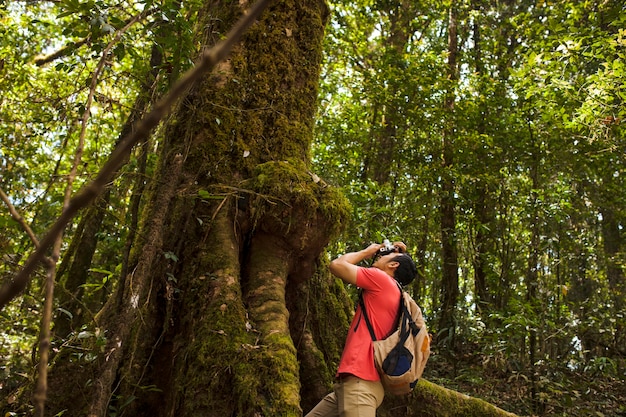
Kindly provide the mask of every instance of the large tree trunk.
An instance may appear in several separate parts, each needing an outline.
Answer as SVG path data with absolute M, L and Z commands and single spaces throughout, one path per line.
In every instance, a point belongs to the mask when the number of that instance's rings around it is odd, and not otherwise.
M 111 408 L 127 415 L 297 415 L 300 411 L 300 376 L 294 340 L 290 330 L 290 309 L 305 312 L 296 293 L 315 270 L 317 258 L 348 212 L 344 198 L 307 171 L 321 57 L 322 39 L 328 12 L 325 2 L 277 2 L 252 29 L 229 59 L 186 95 L 165 126 L 159 166 L 150 190 L 140 232 L 133 249 L 128 275 L 121 279 L 117 297 L 112 297 L 96 319 L 93 343 L 106 343 L 95 360 L 72 362 L 72 351 L 62 353 L 51 376 L 50 414 L 69 408 L 80 414 L 103 416 Z M 198 26 L 202 45 L 213 45 L 242 13 L 239 3 L 208 3 Z M 68 374 L 72 373 L 72 390 L 67 390 Z

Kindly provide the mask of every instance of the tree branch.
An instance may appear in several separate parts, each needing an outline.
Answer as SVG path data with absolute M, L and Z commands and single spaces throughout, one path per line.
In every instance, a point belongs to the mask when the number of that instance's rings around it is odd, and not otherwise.
M 54 52 L 50 54 L 43 56 L 39 56 L 35 57 L 33 63 L 40 67 L 45 65 L 59 58 L 69 54 L 73 51 L 77 49 L 81 46 L 87 43 L 91 40 L 90 36 L 89 36 L 78 41 L 70 43 L 66 45 Z
M 40 67 L 52 62 L 57 59 L 70 54 L 75 50 L 92 41 L 91 35 L 74 42 L 69 43 L 56 51 L 49 54 L 36 56 L 33 61 L 34 64 Z M 151 10 L 146 10 L 139 14 L 140 19 L 136 16 L 129 20 L 124 25 L 124 29 L 117 32 L 125 32 L 129 26 L 146 17 L 154 13 L 156 9 L 149 9 Z
M 0 189 L 0 199 L 4 202 L 8 209 L 13 219 L 21 225 L 21 226 L 26 232 L 30 238 L 36 248 L 39 247 L 39 242 L 37 238 L 32 230 L 21 215 L 17 211 L 9 199 L 2 189 Z

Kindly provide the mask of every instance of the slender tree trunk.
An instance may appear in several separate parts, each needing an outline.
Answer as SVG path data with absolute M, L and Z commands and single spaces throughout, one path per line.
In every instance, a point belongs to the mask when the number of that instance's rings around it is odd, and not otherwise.
M 442 294 L 441 315 L 438 328 L 440 332 L 445 330 L 444 337 L 440 340 L 450 347 L 454 347 L 456 327 L 456 311 L 459 294 L 458 259 L 457 250 L 456 223 L 455 183 L 454 176 L 454 138 L 455 132 L 454 109 L 455 101 L 454 88 L 457 78 L 457 63 L 458 43 L 456 2 L 452 1 L 449 12 L 448 35 L 448 75 L 449 86 L 444 102 L 444 107 L 446 118 L 443 134 L 442 154 L 441 197 L 441 224 L 443 273 L 442 280 Z
M 492 305 L 488 282 L 489 274 L 489 264 L 488 260 L 492 247 L 490 240 L 490 231 L 492 227 L 491 205 L 489 198 L 486 176 L 478 174 L 476 180 L 474 206 L 474 211 L 476 218 L 476 227 L 473 259 L 474 281 L 474 290 L 476 298 L 476 307 L 483 320 L 489 316 L 489 312 Z M 486 76 L 483 61 L 481 29 L 481 18 L 483 11 L 482 2 L 475 0 L 472 6 L 477 13 L 473 25 L 474 53 L 475 71 L 478 77 L 479 85 L 484 85 L 484 80 Z M 487 106 L 479 104 L 479 112 L 476 123 L 477 135 L 481 137 L 486 134 L 485 118 L 489 116 L 481 112 L 487 111 Z M 484 157 L 481 145 L 476 144 L 476 153 L 477 157 Z M 487 164 L 487 158 L 484 159 Z
M 413 296 L 418 303 L 422 304 L 425 296 L 425 291 L 427 279 L 427 252 L 428 248 L 429 226 L 432 221 L 428 215 L 423 217 L 421 230 L 421 239 L 418 241 L 415 260 L 417 268 L 417 276 L 413 284 Z M 431 309 L 435 310 L 438 304 L 434 304 Z M 430 189 L 427 194 L 431 194 Z
M 59 293 L 59 304 L 62 309 L 56 316 L 54 330 L 56 337 L 65 338 L 73 331 L 79 328 L 83 321 L 83 316 L 87 307 L 83 302 L 84 286 L 87 282 L 93 256 L 96 250 L 98 240 L 97 235 L 106 212 L 109 198 L 109 192 L 107 192 L 86 211 L 85 216 L 82 220 L 73 239 L 77 243 L 71 242 L 75 250 L 71 252 L 72 260 L 62 289 Z M 58 275 L 63 274 L 60 270 Z
M 577 334 L 581 344 L 581 350 L 587 359 L 596 356 L 598 346 L 600 346 L 600 336 L 598 326 L 590 325 L 590 317 L 596 307 L 592 301 L 598 288 L 598 283 L 589 277 L 590 261 L 593 257 L 590 246 L 584 240 L 576 241 L 573 251 L 572 262 L 569 268 L 569 281 L 570 289 L 567 293 L 567 299 L 572 305 L 571 309 L 578 319 Z M 585 217 L 579 214 L 585 212 L 584 206 L 585 194 L 580 186 L 575 200 L 580 207 L 575 206 L 571 223 L 574 237 L 582 235 L 589 226 Z
M 623 264 L 620 264 L 619 258 L 624 254 L 623 247 L 624 247 L 623 238 L 624 233 L 621 229 L 624 223 L 619 216 L 619 211 L 607 206 L 601 208 L 602 218 L 602 233 L 607 266 L 607 276 L 613 303 L 614 317 L 616 317 L 615 330 L 610 345 L 610 349 L 613 355 L 619 356 L 623 356 L 626 351 L 624 347 L 626 321 L 622 318 L 625 305 L 626 287 L 626 279 Z
M 477 217 L 477 228 L 475 238 L 475 252 L 473 255 L 474 278 L 476 299 L 476 306 L 481 317 L 488 317 L 492 306 L 492 298 L 490 294 L 488 283 L 489 273 L 489 264 L 488 259 L 491 246 L 489 228 L 490 222 L 487 191 L 485 185 L 481 183 L 477 185 L 476 194 L 475 213 Z
M 533 411 L 538 412 L 540 408 L 540 400 L 538 390 L 538 371 L 536 366 L 539 348 L 538 347 L 538 319 L 539 315 L 538 300 L 538 289 L 539 285 L 538 272 L 538 266 L 540 250 L 540 223 L 538 190 L 541 185 L 539 180 L 540 148 L 536 138 L 531 129 L 530 132 L 531 141 L 530 145 L 531 149 L 530 175 L 532 183 L 532 187 L 530 191 L 530 231 L 531 233 L 528 260 L 528 266 L 526 276 L 526 300 L 529 309 L 528 314 L 531 324 L 528 329 L 528 355 L 529 359 L 528 363 L 530 370 L 530 392 Z

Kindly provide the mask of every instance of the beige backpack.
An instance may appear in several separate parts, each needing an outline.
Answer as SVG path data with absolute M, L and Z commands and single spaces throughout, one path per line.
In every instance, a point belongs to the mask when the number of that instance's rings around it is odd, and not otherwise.
M 395 395 L 402 395 L 410 393 L 422 375 L 430 353 L 430 345 L 431 339 L 424 321 L 421 310 L 409 294 L 401 289 L 398 325 L 390 335 L 384 339 L 377 341 L 361 295 L 359 300 L 365 321 L 373 341 L 374 349 L 375 364 L 386 392 Z

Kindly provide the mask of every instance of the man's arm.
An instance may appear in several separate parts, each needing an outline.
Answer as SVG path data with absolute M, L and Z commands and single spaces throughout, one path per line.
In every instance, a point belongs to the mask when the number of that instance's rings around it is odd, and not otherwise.
M 347 253 L 340 256 L 331 262 L 329 268 L 331 273 L 345 282 L 351 284 L 356 285 L 357 273 L 358 269 L 357 264 L 365 259 L 372 258 L 383 245 L 379 244 L 373 244 L 360 251 Z

